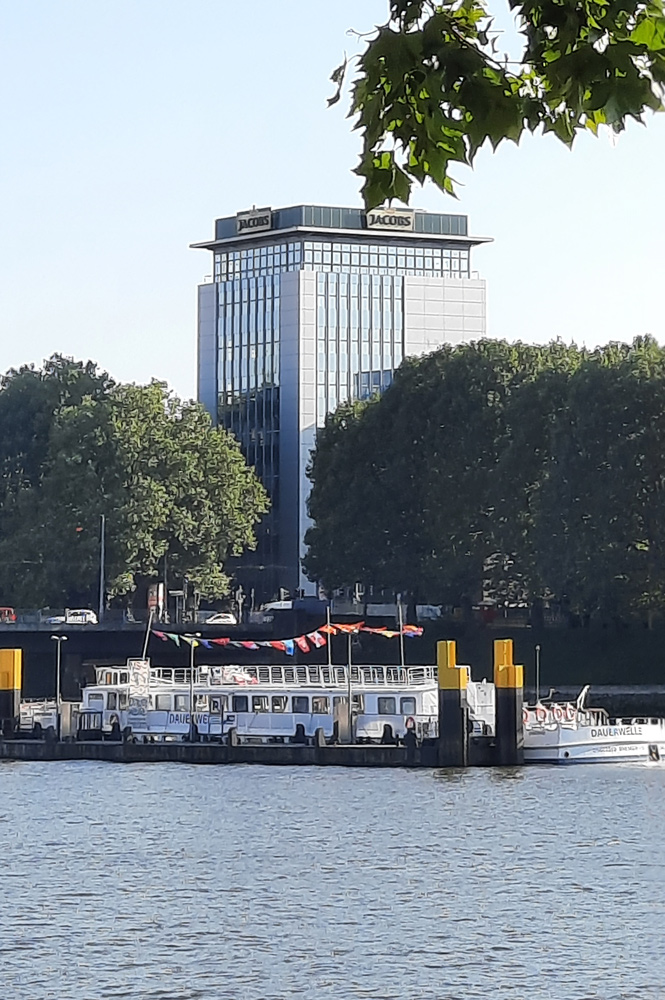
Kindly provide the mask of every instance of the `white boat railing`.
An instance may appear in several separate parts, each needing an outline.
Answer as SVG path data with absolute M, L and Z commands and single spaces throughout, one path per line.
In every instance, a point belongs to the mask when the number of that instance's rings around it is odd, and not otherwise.
M 287 664 L 283 665 L 233 665 L 217 666 L 201 665 L 194 668 L 193 684 L 210 686 L 233 685 L 243 686 L 260 684 L 281 687 L 309 687 L 347 689 L 349 684 L 348 669 L 346 665 L 327 665 Z M 429 685 L 436 682 L 437 668 L 429 665 L 399 666 L 377 665 L 351 665 L 350 685 L 408 687 Z M 156 686 L 171 686 L 188 684 L 190 679 L 190 667 L 150 667 L 150 682 Z M 118 674 L 112 667 L 97 668 L 97 685 L 127 686 L 130 679 L 120 681 Z

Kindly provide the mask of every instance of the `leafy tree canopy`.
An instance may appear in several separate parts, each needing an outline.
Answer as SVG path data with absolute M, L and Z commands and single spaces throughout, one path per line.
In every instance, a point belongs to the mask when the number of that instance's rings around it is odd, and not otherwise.
M 90 363 L 84 367 L 66 359 L 51 359 L 40 373 L 28 368 L 9 374 L 0 395 L 0 437 L 6 447 L 1 459 L 14 475 L 5 475 L 0 503 L 0 590 L 6 602 L 24 606 L 73 603 L 93 598 L 99 567 L 99 515 L 105 514 L 107 546 L 107 591 L 111 595 L 131 594 L 139 582 L 157 577 L 166 556 L 171 580 L 187 578 L 201 594 L 217 598 L 227 592 L 229 582 L 223 568 L 228 558 L 255 544 L 253 527 L 268 507 L 265 491 L 245 462 L 234 439 L 223 430 L 212 427 L 209 416 L 199 404 L 180 401 L 159 381 L 146 386 L 114 384 Z M 21 407 L 27 398 L 28 431 L 19 433 Z M 16 424 L 14 440 L 2 434 L 5 424 Z
M 517 143 L 525 131 L 534 132 L 541 127 L 570 146 L 578 132 L 588 129 L 595 134 L 602 124 L 619 133 L 631 117 L 641 122 L 647 109 L 661 110 L 665 80 L 665 23 L 662 0 L 507 0 L 520 36 L 521 50 L 516 61 L 500 53 L 489 0 L 390 0 L 388 21 L 373 32 L 357 63 L 350 108 L 363 135 L 363 149 L 357 173 L 364 178 L 363 196 L 368 209 L 394 198 L 408 203 L 413 181 L 433 180 L 444 192 L 455 193 L 449 168 L 456 163 L 470 164 L 486 140 L 495 148 L 506 138 Z M 346 60 L 331 76 L 338 89 L 330 103 L 339 100 L 347 68 Z
M 338 408 L 320 432 L 310 468 L 312 528 L 308 532 L 307 572 L 330 588 L 359 584 L 379 590 L 407 592 L 421 602 L 462 604 L 490 595 L 501 601 L 553 599 L 577 613 L 618 618 L 661 610 L 665 591 L 665 350 L 646 336 L 629 345 L 615 344 L 589 352 L 557 342 L 542 347 L 493 341 L 449 347 L 404 362 L 384 396 Z

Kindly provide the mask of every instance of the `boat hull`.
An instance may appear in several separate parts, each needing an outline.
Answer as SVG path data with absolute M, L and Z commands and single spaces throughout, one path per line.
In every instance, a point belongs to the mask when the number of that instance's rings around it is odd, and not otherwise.
M 563 725 L 525 731 L 524 758 L 527 763 L 551 763 L 562 764 L 628 762 L 659 763 L 665 761 L 665 727 L 661 723 L 633 724 L 574 727 Z

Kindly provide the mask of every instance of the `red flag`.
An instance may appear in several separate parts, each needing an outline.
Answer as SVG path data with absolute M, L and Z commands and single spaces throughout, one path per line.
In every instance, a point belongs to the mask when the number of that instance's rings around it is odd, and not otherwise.
M 240 644 L 243 647 L 247 649 L 255 650 L 259 648 L 255 642 L 249 641 L 241 641 Z
M 332 635 L 335 635 L 337 632 L 337 628 L 332 625 L 324 624 L 326 625 L 321 626 L 318 631 L 321 632 Z
M 307 634 L 307 638 L 311 641 L 316 648 L 319 648 L 326 645 L 326 639 L 322 636 L 318 630 Z
M 271 641 L 267 644 L 270 646 L 281 651 L 286 651 L 286 644 L 282 641 L 274 640 L 276 641 Z
M 214 638 L 216 639 L 211 639 L 210 642 L 223 646 L 228 644 L 230 640 L 228 639 L 230 638 Z
M 168 639 L 165 633 L 161 632 L 162 631 L 153 630 L 153 634 L 159 638 L 163 641 L 168 641 Z
M 310 647 L 305 636 L 294 637 L 294 641 L 303 652 L 309 652 Z

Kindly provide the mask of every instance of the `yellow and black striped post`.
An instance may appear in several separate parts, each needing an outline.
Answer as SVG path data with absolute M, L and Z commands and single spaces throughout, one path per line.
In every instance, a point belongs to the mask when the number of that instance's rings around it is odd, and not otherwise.
M 468 763 L 468 713 L 466 705 L 466 691 L 469 679 L 469 668 L 465 666 L 458 666 L 456 660 L 456 641 L 447 640 L 437 642 L 438 692 L 439 700 L 438 723 L 439 728 L 437 762 L 440 767 L 465 767 Z
M 0 649 L 0 728 L 3 734 L 13 733 L 18 726 L 20 715 L 20 704 L 22 677 L 22 649 Z
M 524 763 L 523 706 L 523 666 L 513 664 L 513 639 L 499 639 L 494 641 L 494 679 L 496 699 L 496 763 L 500 765 L 518 765 Z

